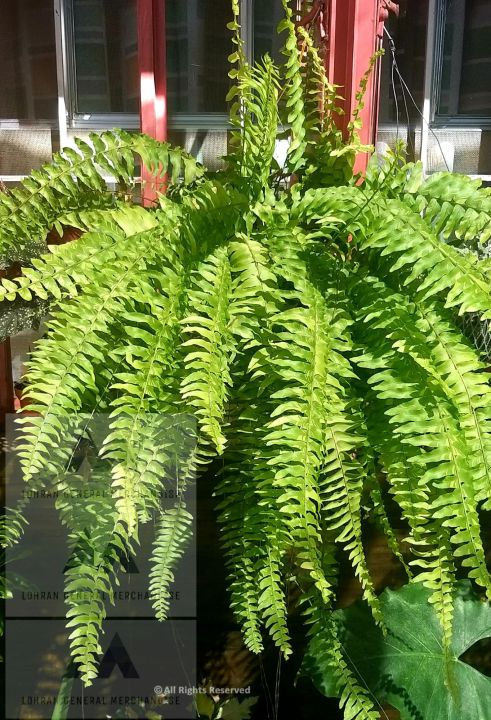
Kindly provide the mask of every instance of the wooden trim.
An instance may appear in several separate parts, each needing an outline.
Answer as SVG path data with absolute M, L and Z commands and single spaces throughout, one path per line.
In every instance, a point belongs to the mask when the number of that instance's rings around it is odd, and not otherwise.
M 165 10 L 165 0 L 137 0 L 138 57 L 140 81 L 140 127 L 141 131 L 160 141 L 165 141 L 167 137 L 167 100 Z M 142 180 L 143 184 L 142 197 L 143 205 L 151 205 L 155 200 L 159 190 L 163 191 L 165 184 L 165 179 L 151 172 L 146 168 L 142 166 Z
M 342 103 L 344 114 L 339 117 L 340 128 L 346 133 L 348 125 L 357 102 L 355 97 L 362 77 L 368 68 L 370 59 L 376 50 L 379 11 L 378 0 L 330 0 L 329 25 L 329 49 L 326 57 L 329 79 L 340 87 L 340 93 L 344 99 Z M 373 73 L 368 84 L 364 107 L 361 114 L 362 127 L 360 131 L 361 141 L 365 144 L 372 144 L 375 138 L 376 113 L 375 102 L 375 83 Z M 367 154 L 360 154 L 355 161 L 355 172 L 365 172 L 369 160 Z
M 344 98 L 343 105 L 344 115 L 339 116 L 339 127 L 346 133 L 347 127 L 357 103 L 356 96 L 360 82 L 369 65 L 370 60 L 381 43 L 380 37 L 383 32 L 383 22 L 389 11 L 397 12 L 397 6 L 388 0 L 328 0 L 329 4 L 328 12 L 324 14 L 325 31 L 328 41 L 328 48 L 325 58 L 329 79 L 340 87 L 340 93 Z M 368 145 L 375 143 L 378 117 L 378 101 L 380 77 L 378 66 L 369 79 L 364 107 L 361 114 L 362 127 L 360 133 L 361 142 Z M 366 170 L 369 158 L 366 153 L 358 156 L 355 163 L 355 172 L 362 172 Z
M 4 432 L 6 423 L 6 415 L 14 412 L 14 392 L 12 370 L 10 341 L 8 339 L 0 343 L 0 427 Z

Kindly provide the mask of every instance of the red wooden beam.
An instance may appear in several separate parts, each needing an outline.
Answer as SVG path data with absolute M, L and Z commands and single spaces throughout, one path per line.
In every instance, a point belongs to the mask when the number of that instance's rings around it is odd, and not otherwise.
M 12 372 L 10 340 L 6 340 L 0 344 L 0 428 L 5 432 L 6 415 L 14 412 L 14 390 Z
M 140 123 L 141 131 L 160 141 L 165 141 L 167 137 L 167 104 L 166 59 L 165 6 L 164 0 L 137 0 L 138 50 L 139 73 L 140 79 Z M 149 205 L 154 202 L 159 191 L 163 190 L 166 181 L 157 174 L 151 173 L 149 169 L 142 166 L 142 181 L 143 185 L 142 196 L 144 205 Z
M 326 60 L 329 79 L 340 87 L 340 93 L 344 99 L 342 103 L 344 113 L 339 120 L 341 128 L 345 132 L 357 102 L 355 96 L 361 80 L 368 67 L 370 59 L 376 50 L 378 22 L 378 0 L 330 0 L 330 7 L 327 16 L 328 27 L 327 32 L 329 45 Z M 374 141 L 376 121 L 375 94 L 373 74 L 368 84 L 364 107 L 361 115 L 362 127 L 360 134 L 361 141 L 366 144 L 370 144 Z M 357 156 L 354 172 L 363 172 L 367 168 L 368 157 L 364 154 Z
M 347 127 L 357 103 L 356 96 L 361 80 L 369 65 L 370 59 L 380 46 L 384 20 L 387 18 L 389 11 L 397 11 L 398 7 L 392 0 L 324 0 L 327 7 L 323 14 L 324 30 L 328 45 L 325 60 L 329 79 L 340 87 L 340 94 L 344 97 L 343 106 L 344 114 L 339 120 L 342 130 L 346 132 Z M 362 127 L 360 133 L 361 142 L 368 145 L 375 143 L 378 117 L 379 84 L 380 80 L 379 68 L 376 68 L 370 78 L 361 115 Z M 367 154 L 360 154 L 356 159 L 355 172 L 365 172 L 369 159 Z
M 154 34 L 153 38 L 154 46 L 154 67 L 155 89 L 155 138 L 162 141 L 167 141 L 167 120 L 168 116 L 167 99 L 167 69 L 166 46 L 166 31 L 165 0 L 153 0 L 154 6 Z

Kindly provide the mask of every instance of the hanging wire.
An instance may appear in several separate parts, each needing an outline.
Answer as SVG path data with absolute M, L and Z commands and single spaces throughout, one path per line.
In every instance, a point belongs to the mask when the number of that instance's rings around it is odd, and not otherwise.
M 403 94 L 406 92 L 417 112 L 421 118 L 423 123 L 427 126 L 438 146 L 441 153 L 444 164 L 447 171 L 450 171 L 448 164 L 439 139 L 433 129 L 424 116 L 400 71 L 396 57 L 396 47 L 393 39 L 390 33 L 384 25 L 384 32 L 388 39 L 392 55 L 392 70 L 397 74 Z
M 395 44 L 392 38 L 386 29 L 384 23 L 384 30 L 387 34 L 389 43 L 389 48 L 392 56 L 391 73 L 391 85 L 394 99 L 396 116 L 396 147 L 399 140 L 399 108 L 396 85 L 395 84 L 395 74 L 397 70 L 396 49 Z
M 413 143 L 410 131 L 411 124 L 405 88 L 401 80 L 401 73 L 400 73 L 396 57 L 396 46 L 394 40 L 386 29 L 384 24 L 384 30 L 386 33 L 390 52 L 392 57 L 391 72 L 391 83 L 396 109 L 396 121 L 397 125 L 396 138 L 396 144 L 398 140 L 399 130 L 399 111 L 397 91 L 395 80 L 395 73 L 399 80 L 400 88 L 405 110 L 407 126 L 407 143 L 410 148 L 413 158 L 416 155 L 414 143 Z

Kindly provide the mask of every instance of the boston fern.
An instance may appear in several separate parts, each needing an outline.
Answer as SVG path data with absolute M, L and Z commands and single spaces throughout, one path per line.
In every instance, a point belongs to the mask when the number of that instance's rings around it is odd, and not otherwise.
M 387 487 L 409 529 L 410 577 L 428 588 L 449 645 L 451 640 L 456 574 L 464 572 L 490 596 L 491 588 L 480 531 L 480 511 L 491 509 L 491 391 L 485 364 L 460 330 L 463 313 L 491 316 L 491 265 L 457 249 L 458 238 L 483 242 L 491 236 L 491 194 L 466 177 L 443 172 L 425 180 L 418 165 L 404 165 L 396 155 L 371 168 L 362 183 L 351 173 L 355 154 L 363 150 L 357 139 L 358 109 L 344 139 L 337 128 L 338 98 L 309 35 L 295 25 L 286 2 L 281 30 L 285 35 L 284 64 L 279 70 L 267 56 L 252 68 L 244 59 L 234 1 L 230 152 L 223 170 L 211 174 L 182 151 L 140 135 L 113 132 L 96 135 L 61 154 L 0 200 L 0 243 L 6 265 L 17 259 L 25 263 L 20 277 L 1 281 L 1 301 L 50 301 L 47 331 L 32 353 L 26 380 L 32 416 L 25 418 L 20 454 L 25 481 L 31 489 L 73 489 L 80 480 L 67 471 L 76 427 L 100 412 L 110 416 L 109 430 L 102 443 L 101 460 L 112 465 L 109 497 L 102 492 L 91 515 L 65 498 L 58 505 L 75 552 L 66 570 L 72 652 L 87 685 L 96 677 L 100 634 L 105 612 L 99 591 L 111 592 L 123 553 L 134 552 L 139 523 L 157 521 L 149 591 L 159 620 L 165 619 L 172 574 L 190 531 L 191 519 L 182 494 L 172 509 L 161 509 L 162 480 L 172 462 L 172 448 L 156 418 L 195 417 L 197 427 L 196 450 L 175 467 L 183 483 L 215 458 L 221 458 L 215 489 L 233 608 L 249 648 L 259 654 L 267 632 L 286 658 L 292 653 L 287 616 L 288 582 L 300 586 L 299 602 L 313 633 L 322 627 L 327 663 L 333 666 L 347 718 L 378 718 L 368 693 L 350 669 L 333 621 L 339 550 L 347 554 L 376 621 L 383 629 L 384 619 L 362 545 L 366 509 L 384 529 L 391 549 L 404 561 L 383 505 Z M 131 201 L 135 155 L 162 176 L 168 188 L 148 210 Z M 25 525 L 21 507 L 9 510 L 3 533 L 6 546 L 19 541 Z M 48 229 L 80 227 L 82 237 L 62 246 L 43 248 Z M 285 161 L 275 160 L 277 139 L 290 139 Z M 102 175 L 115 176 L 121 191 L 109 194 Z M 83 602 L 70 597 L 74 588 L 85 591 Z

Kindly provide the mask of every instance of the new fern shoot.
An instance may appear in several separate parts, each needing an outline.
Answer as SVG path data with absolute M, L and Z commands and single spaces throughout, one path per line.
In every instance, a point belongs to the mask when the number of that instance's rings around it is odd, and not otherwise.
M 245 60 L 238 29 L 238 2 L 234 6 L 230 152 L 222 170 L 211 174 L 183 151 L 142 136 L 109 131 L 61 152 L 17 188 L 0 196 L 0 248 L 4 266 L 20 260 L 23 274 L 0 284 L 0 297 L 5 308 L 13 301 L 50 303 L 47 332 L 32 352 L 26 379 L 31 415 L 24 423 L 20 456 L 25 482 L 32 489 L 65 487 L 75 481 L 66 468 L 73 451 L 73 435 L 60 429 L 101 412 L 110 416 L 110 430 L 102 445 L 101 460 L 111 465 L 110 490 L 95 520 L 85 526 L 71 505 L 58 508 L 72 540 L 97 548 L 105 537 L 106 551 L 73 556 L 66 580 L 89 592 L 114 586 L 121 551 L 134 553 L 140 523 L 157 520 L 149 585 L 158 620 L 165 619 L 174 568 L 189 534 L 190 518 L 183 495 L 172 510 L 160 508 L 161 481 L 170 466 L 170 447 L 143 420 L 150 415 L 197 419 L 196 451 L 176 469 L 184 484 L 215 458 L 222 458 L 215 489 L 233 609 L 249 649 L 260 654 L 267 634 L 287 658 L 292 653 L 287 614 L 285 568 L 301 589 L 299 603 L 313 634 L 321 627 L 348 718 L 378 718 L 367 691 L 349 669 L 333 620 L 339 549 L 347 553 L 377 624 L 384 626 L 384 615 L 367 565 L 362 538 L 366 506 L 386 531 L 392 550 L 401 555 L 382 503 L 387 486 L 409 529 L 411 582 L 425 584 L 450 644 L 457 572 L 464 573 L 490 597 L 491 585 L 483 548 L 480 511 L 491 509 L 491 391 L 484 361 L 462 333 L 460 317 L 468 312 L 491 318 L 491 265 L 454 247 L 459 238 L 484 243 L 491 235 L 491 193 L 464 176 L 444 172 L 424 180 L 419 165 L 405 165 L 395 156 L 358 183 L 351 170 L 360 148 L 354 119 L 347 139 L 337 129 L 338 91 L 328 80 L 312 39 L 295 23 L 285 0 L 283 66 L 277 67 L 268 56 L 252 67 Z M 71 603 L 68 612 L 73 656 L 87 685 L 95 678 L 105 606 L 94 599 L 89 608 Z M 168 193 L 146 210 L 130 199 L 136 157 L 168 178 Z M 3 529 L 4 546 L 19 542 L 25 525 L 21 506 L 8 511 Z M 82 236 L 65 246 L 45 247 L 47 231 L 66 226 L 80 227 Z M 274 158 L 276 142 L 287 135 L 290 147 L 283 167 Z M 123 192 L 109 194 L 101 176 L 107 172 L 116 177 Z

